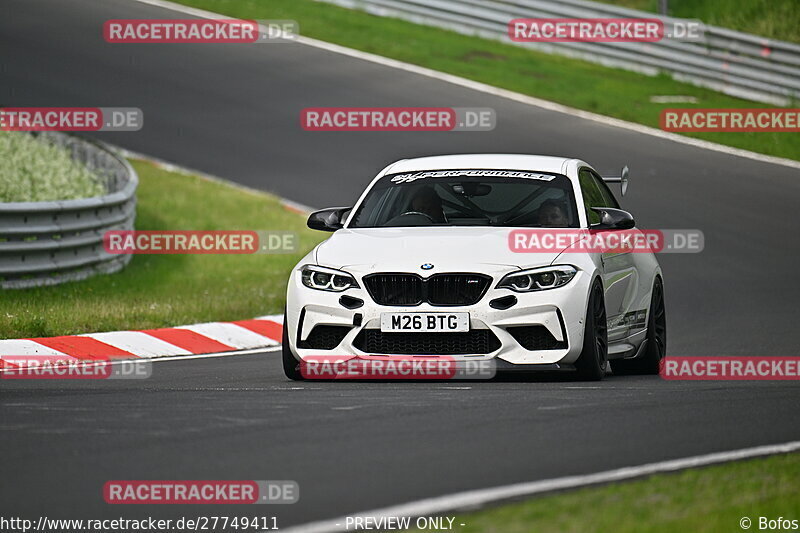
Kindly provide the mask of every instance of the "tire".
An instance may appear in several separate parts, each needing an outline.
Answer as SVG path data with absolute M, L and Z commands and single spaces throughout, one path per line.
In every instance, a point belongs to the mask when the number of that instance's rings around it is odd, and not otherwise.
M 300 365 L 299 361 L 294 356 L 291 351 L 289 344 L 288 329 L 286 326 L 286 312 L 284 313 L 282 341 L 281 347 L 282 349 L 282 360 L 284 373 L 288 379 L 295 381 L 303 381 L 304 379 L 299 369 Z
M 607 328 L 606 314 L 603 288 L 599 281 L 595 281 L 590 291 L 585 322 L 583 349 L 575 364 L 576 370 L 576 376 L 579 380 L 590 381 L 598 381 L 604 377 L 608 351 Z
M 653 288 L 647 326 L 646 344 L 643 353 L 635 359 L 611 361 L 612 370 L 615 374 L 624 375 L 651 375 L 659 373 L 660 364 L 666 353 L 666 345 L 667 339 L 663 284 L 660 278 L 656 277 Z

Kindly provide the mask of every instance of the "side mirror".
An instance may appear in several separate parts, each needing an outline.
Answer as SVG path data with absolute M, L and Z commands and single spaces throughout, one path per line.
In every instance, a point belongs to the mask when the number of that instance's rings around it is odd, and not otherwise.
M 628 187 L 629 179 L 629 169 L 626 164 L 623 168 L 621 172 L 621 177 L 620 181 L 621 185 L 621 192 L 622 196 L 625 196 Z
M 621 187 L 621 193 L 624 197 L 628 189 L 629 177 L 629 169 L 626 165 L 621 171 L 620 176 L 604 176 L 603 181 L 607 183 L 620 183 Z
M 589 229 L 600 230 L 624 230 L 633 228 L 635 225 L 635 221 L 632 215 L 628 212 L 620 209 L 601 207 L 590 208 L 600 215 L 600 223 L 591 225 Z
M 343 227 L 344 215 L 353 208 L 351 207 L 339 207 L 335 208 L 328 208 L 311 213 L 307 221 L 307 226 L 312 229 L 333 232 Z

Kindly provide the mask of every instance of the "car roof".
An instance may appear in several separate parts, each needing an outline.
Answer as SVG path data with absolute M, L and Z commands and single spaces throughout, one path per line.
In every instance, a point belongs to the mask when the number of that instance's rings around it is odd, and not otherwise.
M 567 162 L 573 160 L 570 158 L 521 154 L 465 154 L 432 156 L 400 160 L 386 168 L 382 174 L 393 174 L 401 172 L 407 172 L 429 170 L 469 169 L 487 169 L 524 170 L 554 173 L 563 173 Z

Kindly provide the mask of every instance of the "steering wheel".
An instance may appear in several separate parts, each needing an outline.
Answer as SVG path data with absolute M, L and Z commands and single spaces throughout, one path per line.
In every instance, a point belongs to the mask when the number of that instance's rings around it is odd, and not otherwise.
M 416 211 L 407 211 L 398 216 L 402 217 L 410 215 L 418 215 L 426 217 L 431 223 L 435 224 L 437 222 L 430 215 L 422 212 Z

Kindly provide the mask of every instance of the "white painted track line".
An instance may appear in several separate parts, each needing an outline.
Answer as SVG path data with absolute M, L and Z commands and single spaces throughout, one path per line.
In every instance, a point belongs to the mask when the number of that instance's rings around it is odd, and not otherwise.
M 650 127 L 574 108 L 553 102 L 529 96 L 475 81 L 396 60 L 330 43 L 298 35 L 294 42 L 413 73 L 453 84 L 480 92 L 549 110 L 562 113 L 607 125 L 696 147 L 763 162 L 800 169 L 800 161 L 771 156 L 684 136 Z M 228 19 L 232 17 L 163 0 L 134 0 L 138 2 L 170 10 L 194 17 L 216 20 Z M 291 46 L 290 42 L 280 46 Z
M 462 509 L 472 509 L 488 504 L 516 498 L 567 489 L 571 489 L 593 485 L 633 479 L 653 474 L 673 472 L 686 469 L 800 450 L 800 440 L 786 443 L 708 454 L 617 469 L 586 475 L 571 476 L 470 491 L 421 500 L 390 507 L 358 513 L 350 516 L 373 517 L 410 517 L 429 516 Z M 345 522 L 346 516 L 282 529 L 283 533 L 322 533 L 346 531 Z

